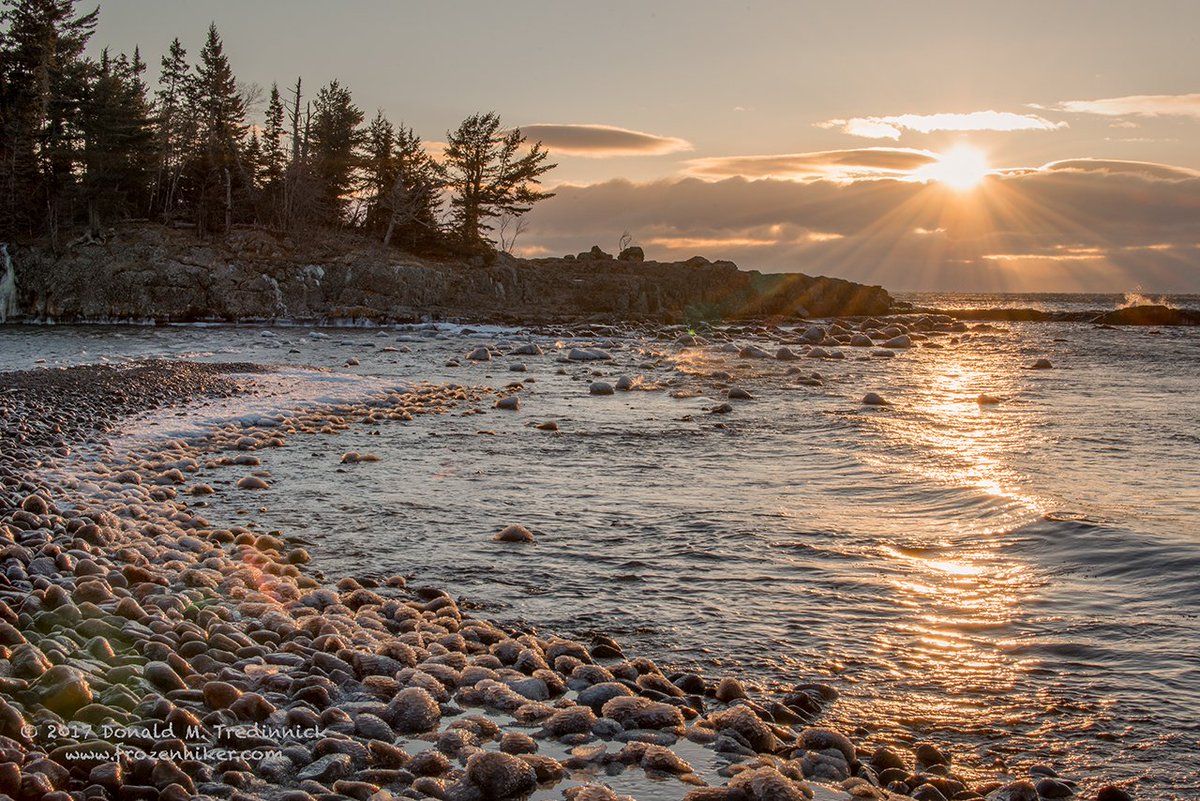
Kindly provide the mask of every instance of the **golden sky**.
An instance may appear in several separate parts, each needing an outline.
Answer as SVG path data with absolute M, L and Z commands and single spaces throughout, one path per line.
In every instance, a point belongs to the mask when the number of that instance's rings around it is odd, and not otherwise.
M 572 253 L 598 244 L 611 251 L 626 230 L 651 258 L 730 258 L 744 268 L 831 274 L 902 289 L 952 290 L 1200 292 L 1200 2 L 1009 1 L 1004 4 L 881 0 L 842 3 L 553 1 L 414 3 L 383 0 L 273 0 L 164 3 L 159 0 L 107 0 L 95 42 L 126 51 L 137 44 L 153 66 L 174 35 L 195 55 L 210 21 L 217 22 L 238 77 L 246 84 L 291 84 L 299 74 L 313 90 L 334 77 L 350 87 L 368 116 L 378 107 L 434 144 L 470 112 L 494 110 L 547 146 L 560 166 L 549 176 L 559 194 L 535 209 L 516 249 L 527 255 Z

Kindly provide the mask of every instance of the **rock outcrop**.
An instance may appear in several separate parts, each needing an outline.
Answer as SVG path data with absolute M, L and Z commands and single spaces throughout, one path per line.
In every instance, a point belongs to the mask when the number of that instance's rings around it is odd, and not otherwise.
M 77 246 L 57 257 L 36 248 L 13 248 L 20 307 L 25 319 L 61 321 L 155 321 L 328 320 L 415 321 L 424 317 L 531 323 L 599 317 L 672 320 L 780 316 L 870 315 L 887 313 L 892 301 L 886 290 L 833 278 L 741 271 L 731 262 L 697 258 L 675 263 L 640 261 L 628 251 L 618 260 L 596 248 L 577 256 L 526 260 L 499 255 L 490 264 L 428 261 L 397 254 L 353 239 L 301 246 L 259 230 L 237 231 L 223 241 L 203 241 L 190 233 L 151 226 L 131 226 L 115 233 L 106 243 Z
M 1192 325 L 1200 325 L 1200 312 L 1155 304 L 1150 305 L 1139 305 L 1123 307 L 1099 316 L 1092 321 L 1098 324 L 1120 325 L 1167 326 Z

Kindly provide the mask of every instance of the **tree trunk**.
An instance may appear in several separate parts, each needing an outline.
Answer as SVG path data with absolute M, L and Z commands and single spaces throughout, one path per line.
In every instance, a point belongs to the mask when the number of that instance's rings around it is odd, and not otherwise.
M 388 225 L 383 239 L 383 243 L 385 247 L 390 245 L 390 243 L 394 230 L 397 216 L 394 212 L 389 218 Z
M 100 235 L 100 215 L 94 199 L 88 199 L 88 240 L 98 239 Z
M 228 233 L 232 227 L 232 189 L 231 174 L 229 168 L 223 168 L 225 191 L 225 232 Z

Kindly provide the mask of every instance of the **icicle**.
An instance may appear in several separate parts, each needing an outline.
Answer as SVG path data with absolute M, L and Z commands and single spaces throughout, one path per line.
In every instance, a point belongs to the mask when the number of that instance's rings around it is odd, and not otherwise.
M 17 299 L 15 277 L 15 270 L 6 243 L 0 243 L 0 257 L 3 263 L 3 271 L 0 277 L 0 323 L 4 323 L 11 317 L 17 316 Z

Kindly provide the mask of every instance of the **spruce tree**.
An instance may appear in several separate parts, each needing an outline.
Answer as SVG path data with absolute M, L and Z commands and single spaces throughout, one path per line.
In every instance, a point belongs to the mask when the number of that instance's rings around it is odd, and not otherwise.
M 219 212 L 221 230 L 229 231 L 233 223 L 235 193 L 249 184 L 249 177 L 242 163 L 242 151 L 247 130 L 244 105 L 216 26 L 212 24 L 202 51 L 194 85 L 194 98 L 198 119 L 200 153 L 194 154 L 194 166 L 197 176 L 197 224 L 201 234 L 215 228 Z
M 195 107 L 190 101 L 194 96 L 194 76 L 187 61 L 187 52 L 176 37 L 161 61 L 159 88 L 155 95 L 155 119 L 158 162 L 151 191 L 151 213 L 168 222 L 181 213 L 181 186 L 188 155 L 196 150 L 197 118 Z
M 76 182 L 75 168 L 80 143 L 79 116 L 93 64 L 82 56 L 95 27 L 99 9 L 77 16 L 75 0 L 10 0 L 0 12 L 0 21 L 7 31 L 0 42 L 0 236 L 48 234 L 56 247 L 60 222 L 70 223 L 69 206 Z
M 105 50 L 82 107 L 80 117 L 80 129 L 83 139 L 82 155 L 83 177 L 81 193 L 86 208 L 87 238 L 93 239 L 100 235 L 103 220 L 127 217 L 144 206 L 148 178 L 155 162 L 154 139 L 145 85 L 141 78 L 145 66 L 136 50 L 132 60 L 123 54 L 114 59 Z
M 440 201 L 441 175 L 437 165 L 426 151 L 420 138 L 410 128 L 393 126 L 379 111 L 368 128 L 364 191 L 368 206 L 363 227 L 381 238 L 385 245 L 396 242 L 414 251 L 430 248 L 438 236 L 437 210 Z
M 349 196 L 354 186 L 355 172 L 361 162 L 360 146 L 365 142 L 365 133 L 360 127 L 364 119 L 363 112 L 353 103 L 350 91 L 334 79 L 317 93 L 311 127 L 311 158 L 318 183 L 321 218 L 324 223 L 339 227 L 348 221 L 350 211 Z
M 261 202 L 260 220 L 271 226 L 282 226 L 284 180 L 287 167 L 287 157 L 284 140 L 286 133 L 284 126 L 285 110 L 277 84 L 272 84 L 262 132 L 259 182 Z

